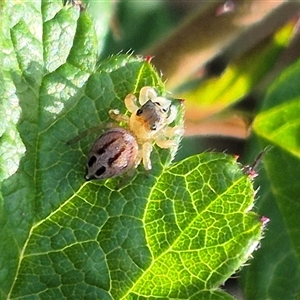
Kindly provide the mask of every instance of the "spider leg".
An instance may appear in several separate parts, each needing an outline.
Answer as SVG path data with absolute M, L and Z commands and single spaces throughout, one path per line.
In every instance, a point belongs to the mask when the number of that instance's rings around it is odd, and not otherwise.
M 152 144 L 148 142 L 147 142 L 143 144 L 142 148 L 143 164 L 146 170 L 148 171 L 152 169 L 151 158 L 150 160 L 150 155 L 152 151 Z
M 81 139 L 87 136 L 87 135 L 95 133 L 100 131 L 104 129 L 112 128 L 117 126 L 117 124 L 113 123 L 108 123 L 104 125 L 100 125 L 92 127 L 82 132 L 72 139 L 68 141 L 67 140 L 67 145 L 71 145 L 77 142 Z
M 100 131 L 102 128 L 103 130 L 103 125 L 102 127 L 100 126 L 97 126 L 90 128 L 82 132 L 78 135 L 72 139 L 68 141 L 67 140 L 67 145 L 71 145 L 77 142 L 84 137 L 92 133 Z
M 132 94 L 128 94 L 125 98 L 124 102 L 126 107 L 130 113 L 135 113 L 138 109 L 139 108 L 136 104 L 136 100 L 137 100 L 135 96 Z
M 168 138 L 170 138 L 176 135 L 180 135 L 180 136 L 184 134 L 184 128 L 182 126 L 178 125 L 173 127 L 168 127 L 164 128 L 163 135 L 164 136 Z
M 178 112 L 176 107 L 171 105 L 170 107 L 170 111 L 169 115 L 167 119 L 167 124 L 170 124 L 176 119 L 177 115 Z
M 135 170 L 141 162 L 143 158 L 143 154 L 141 148 L 138 152 L 134 167 Z
M 141 88 L 139 95 L 139 102 L 141 105 L 145 104 L 148 100 L 152 100 L 151 101 L 156 98 L 157 98 L 157 94 L 154 89 L 148 86 L 144 86 L 146 87 Z
M 119 110 L 115 109 L 111 109 L 113 110 L 109 110 L 109 114 L 110 118 L 117 121 L 118 122 L 123 122 L 128 123 L 129 121 L 129 117 L 125 115 L 121 114 L 120 114 Z
M 169 148 L 173 148 L 177 146 L 178 144 L 179 143 L 174 140 L 160 139 L 158 139 L 155 141 L 158 147 L 165 149 Z
M 178 146 L 178 141 L 174 140 L 174 136 L 182 135 L 184 132 L 184 128 L 180 126 L 175 126 L 173 127 L 168 127 L 164 128 L 162 132 L 160 132 L 160 135 L 158 135 L 155 141 L 157 145 L 161 148 L 172 148 Z

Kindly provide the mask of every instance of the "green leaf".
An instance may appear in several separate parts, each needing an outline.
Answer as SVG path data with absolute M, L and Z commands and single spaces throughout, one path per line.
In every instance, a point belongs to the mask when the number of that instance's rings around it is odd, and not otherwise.
M 262 111 L 256 118 L 254 124 L 254 129 L 258 134 L 261 137 L 270 143 L 280 147 L 290 154 L 300 157 L 299 139 L 300 139 L 299 130 L 300 126 L 299 122 L 300 104 L 299 105 L 300 96 L 298 84 L 300 63 L 298 62 L 281 75 L 277 82 L 273 84 L 264 102 L 264 106 L 262 107 Z
M 223 154 L 202 154 L 188 159 L 171 167 L 161 177 L 151 193 L 143 219 L 145 223 L 146 239 L 150 248 L 151 260 L 148 267 L 129 292 L 138 295 L 168 296 L 174 298 L 187 298 L 200 290 L 215 289 L 247 259 L 249 254 L 255 247 L 258 238 L 261 225 L 257 216 L 249 213 L 245 214 L 253 200 L 253 192 L 250 181 L 241 171 L 233 159 Z M 236 194 L 240 194 L 241 198 L 236 198 Z
M 87 152 L 96 135 L 86 136 L 77 143 L 68 146 L 68 141 L 87 129 L 108 122 L 108 109 L 115 108 L 125 112 L 124 99 L 129 92 L 138 93 L 142 86 L 152 86 L 161 94 L 165 93 L 163 81 L 149 62 L 143 58 L 124 55 L 112 57 L 97 65 L 97 41 L 92 23 L 88 15 L 77 6 L 62 5 L 59 1 L 6 2 L 1 20 L 1 89 L 2 93 L 1 104 L 1 176 L 0 247 L 0 294 L 3 299 L 25 298 L 124 299 L 146 298 L 218 299 L 234 299 L 218 287 L 246 261 L 259 242 L 262 224 L 257 215 L 249 211 L 253 205 L 254 193 L 251 180 L 231 156 L 223 154 L 204 153 L 170 166 L 174 153 L 165 149 L 155 149 L 151 154 L 153 169 L 148 176 L 142 167 L 117 190 L 118 178 L 101 181 L 84 181 L 84 173 Z M 181 124 L 183 116 L 181 101 L 174 101 L 180 111 L 175 123 Z M 14 167 L 9 167 L 9 160 L 14 161 Z
M 297 180 L 300 170 L 300 142 L 300 125 L 299 121 L 300 109 L 300 90 L 299 86 L 300 70 L 300 60 L 283 72 L 270 88 L 265 98 L 260 112 L 254 121 L 253 127 L 256 136 L 261 146 L 272 146 L 265 156 L 264 163 L 266 174 L 262 176 L 261 189 L 263 193 L 259 203 L 259 212 L 270 217 L 271 223 L 266 237 L 262 242 L 262 248 L 255 258 L 254 262 L 249 268 L 243 281 L 245 286 L 248 299 L 294 299 L 300 288 L 299 282 L 300 274 L 299 270 L 300 254 L 300 237 L 298 227 L 298 214 L 300 207 L 298 199 L 300 190 Z M 254 291 L 252 286 L 258 282 L 262 282 Z
M 90 294 L 91 298 L 111 299 L 130 299 L 139 297 L 170 298 L 189 299 L 197 295 L 199 299 L 218 299 L 214 290 L 244 262 L 257 245 L 260 235 L 261 223 L 257 215 L 247 212 L 252 204 L 254 191 L 250 180 L 244 175 L 234 159 L 224 154 L 203 154 L 174 165 L 156 179 L 151 175 L 145 184 L 144 174 L 140 174 L 133 183 L 119 191 L 112 191 L 109 183 L 91 182 L 85 184 L 71 197 L 47 217 L 34 225 L 25 244 L 17 279 L 10 296 L 14 298 L 38 293 L 42 298 L 53 296 L 61 298 L 71 293 L 78 299 Z M 28 283 L 34 281 L 34 287 Z M 213 289 L 208 294 L 207 289 Z
M 260 187 L 260 196 L 257 205 L 258 209 L 261 214 L 267 215 L 270 220 L 265 237 L 262 239 L 260 249 L 254 253 L 253 258 L 250 262 L 249 266 L 243 269 L 241 278 L 244 292 L 246 299 L 256 299 L 260 300 L 267 299 L 296 299 L 295 296 L 300 288 L 300 279 L 299 264 L 296 257 L 289 230 L 285 224 L 282 213 L 278 205 L 277 198 L 274 194 L 270 185 L 269 177 L 263 167 L 259 173 L 259 177 L 257 183 Z M 272 159 L 278 159 L 278 154 L 273 151 L 267 152 L 264 161 L 265 167 Z

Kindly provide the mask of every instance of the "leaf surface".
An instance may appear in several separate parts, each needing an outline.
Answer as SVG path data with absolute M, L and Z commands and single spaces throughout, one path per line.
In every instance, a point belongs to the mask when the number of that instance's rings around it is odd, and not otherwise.
M 189 299 L 195 297 L 217 299 L 221 292 L 215 291 L 222 282 L 244 263 L 257 245 L 261 231 L 261 222 L 256 214 L 247 211 L 252 204 L 254 191 L 248 177 L 244 175 L 234 159 L 222 154 L 203 154 L 174 165 L 156 179 L 152 176 L 146 180 L 142 173 L 129 185 L 118 191 L 111 190 L 109 181 L 104 185 L 100 182 L 90 182 L 85 184 L 58 208 L 31 228 L 29 236 L 24 246 L 17 278 L 10 297 L 15 298 L 26 295 L 39 294 L 42 298 L 53 296 L 62 298 L 72 294 L 77 298 L 87 297 L 106 299 L 164 298 Z M 34 287 L 28 283 L 34 282 Z
M 79 6 L 63 5 L 59 2 L 36 1 L 32 2 L 5 2 L 3 9 L 1 44 L 1 107 L 2 116 L 0 148 L 1 154 L 1 186 L 0 237 L 3 242 L 0 246 L 0 284 L 1 298 L 104 299 L 167 299 L 171 298 L 194 299 L 234 299 L 218 288 L 230 275 L 244 263 L 257 245 L 261 235 L 261 222 L 257 215 L 249 211 L 253 204 L 254 192 L 251 181 L 232 157 L 224 154 L 205 153 L 169 166 L 174 153 L 156 147 L 151 155 L 153 169 L 147 177 L 142 167 L 117 190 L 120 179 L 84 182 L 86 156 L 92 142 L 100 133 L 88 135 L 70 146 L 66 142 L 88 129 L 109 121 L 108 110 L 114 107 L 125 113 L 124 98 L 128 93 L 138 93 L 142 86 L 152 86 L 161 94 L 165 94 L 163 81 L 149 62 L 140 57 L 121 55 L 97 63 L 97 41 L 92 23 L 86 12 L 80 12 Z M 173 100 L 179 111 L 175 124 L 181 124 L 183 116 L 181 101 Z

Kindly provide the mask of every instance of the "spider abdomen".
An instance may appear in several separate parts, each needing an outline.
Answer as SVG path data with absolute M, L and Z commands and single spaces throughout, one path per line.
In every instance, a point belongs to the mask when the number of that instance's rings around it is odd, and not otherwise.
M 86 174 L 85 176 L 86 180 L 97 179 L 105 179 L 114 177 L 120 175 L 134 167 L 136 163 L 138 155 L 138 145 L 134 136 L 127 130 L 123 128 L 111 128 L 99 137 L 97 138 L 89 152 L 86 168 Z

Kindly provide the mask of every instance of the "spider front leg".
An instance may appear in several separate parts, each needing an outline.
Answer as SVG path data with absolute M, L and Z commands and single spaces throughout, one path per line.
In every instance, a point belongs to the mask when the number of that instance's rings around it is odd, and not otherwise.
M 156 98 L 157 98 L 157 94 L 155 90 L 152 87 L 146 86 L 142 88 L 141 89 L 139 95 L 139 103 L 142 105 L 146 103 L 147 101 L 151 100 L 151 101 Z
M 156 139 L 155 141 L 157 145 L 161 148 L 165 149 L 166 148 L 173 148 L 179 145 L 177 140 L 173 139 L 175 136 L 179 136 L 183 134 L 184 133 L 184 129 L 180 126 L 176 126 L 174 127 L 168 127 L 164 128 L 164 129 Z
M 126 107 L 130 113 L 135 113 L 139 108 L 136 104 L 137 99 L 136 98 L 133 94 L 128 94 L 125 98 L 124 102 Z
M 120 111 L 116 109 L 111 109 L 113 110 L 109 110 L 109 114 L 110 118 L 118 122 L 122 122 L 129 123 L 129 117 L 120 113 Z
M 157 94 L 155 90 L 153 88 L 146 86 L 147 87 L 143 87 L 140 91 L 139 98 L 139 102 L 142 106 L 143 105 L 148 101 L 150 100 L 155 103 L 156 103 L 162 108 L 164 112 L 167 112 L 168 111 L 170 107 L 172 102 L 168 99 L 164 97 L 160 96 L 157 96 Z M 173 121 L 175 119 L 174 117 Z
M 170 107 L 170 111 L 169 115 L 167 119 L 167 124 L 170 124 L 176 119 L 178 112 L 176 107 L 171 105 Z
M 182 136 L 184 133 L 184 127 L 180 125 L 177 125 L 173 127 L 166 127 L 163 132 L 163 136 L 168 137 L 166 138 L 171 138 L 175 136 Z
M 178 143 L 174 140 L 161 139 L 157 139 L 156 142 L 157 146 L 164 149 L 174 148 L 176 147 Z

